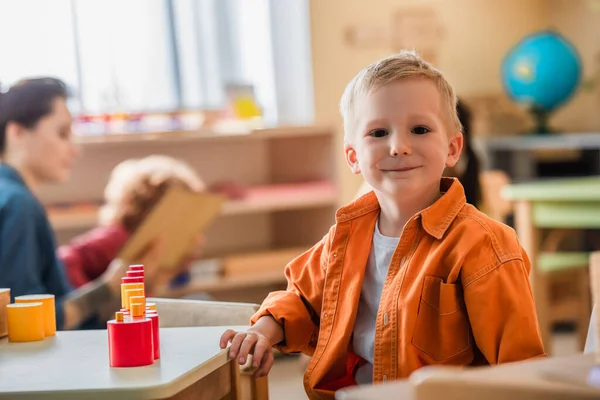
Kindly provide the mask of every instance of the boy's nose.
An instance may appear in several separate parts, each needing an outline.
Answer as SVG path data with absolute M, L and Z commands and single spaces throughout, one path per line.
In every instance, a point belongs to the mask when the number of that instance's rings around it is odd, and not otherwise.
M 409 140 L 406 135 L 398 134 L 391 140 L 390 152 L 390 156 L 394 157 L 400 155 L 408 155 L 411 153 L 411 149 L 410 145 Z

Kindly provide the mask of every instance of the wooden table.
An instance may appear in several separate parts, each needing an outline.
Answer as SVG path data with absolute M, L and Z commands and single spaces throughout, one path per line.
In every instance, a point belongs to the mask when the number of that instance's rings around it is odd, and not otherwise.
M 23 343 L 11 343 L 4 339 L 0 340 L 0 399 L 22 400 L 35 399 L 47 400 L 92 399 L 126 400 L 131 399 L 240 399 L 240 369 L 236 362 L 227 359 L 227 350 L 219 349 L 219 337 L 228 327 L 191 327 L 187 328 L 161 328 L 161 359 L 150 366 L 135 368 L 113 368 L 109 366 L 107 330 L 57 332 L 56 336 L 39 342 Z M 230 327 L 234 329 L 244 329 L 248 327 Z
M 531 274 L 531 282 L 544 343 L 546 349 L 550 349 L 550 330 L 545 328 L 549 326 L 548 322 L 550 317 L 548 308 L 549 300 L 548 288 L 542 273 L 536 266 L 540 245 L 540 238 L 539 229 L 544 228 L 573 228 L 577 229 L 594 228 L 600 228 L 600 176 L 593 177 L 544 180 L 527 183 L 514 184 L 505 187 L 502 193 L 503 197 L 514 202 L 515 206 L 515 227 L 520 240 L 532 263 Z
M 457 367 L 427 367 L 417 371 L 407 380 L 377 385 L 351 388 L 336 393 L 336 400 L 382 400 L 387 399 L 410 400 L 477 400 L 481 399 L 492 400 L 508 399 L 517 400 L 541 399 L 548 400 L 563 400 L 596 399 L 600 398 L 600 370 L 594 366 L 594 356 L 581 354 L 574 356 L 542 359 L 531 361 L 507 364 L 491 367 L 465 368 Z

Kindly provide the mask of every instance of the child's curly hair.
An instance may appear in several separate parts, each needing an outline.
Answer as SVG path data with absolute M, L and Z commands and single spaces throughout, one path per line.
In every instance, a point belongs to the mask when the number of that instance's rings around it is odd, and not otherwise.
M 166 191 L 173 186 L 179 186 L 195 192 L 205 191 L 205 185 L 193 169 L 183 162 L 167 156 L 153 155 L 140 159 L 132 159 L 124 161 L 114 168 L 104 193 L 105 205 L 101 208 L 99 216 L 99 224 L 106 225 L 121 223 L 130 233 L 135 231 L 152 208 Z

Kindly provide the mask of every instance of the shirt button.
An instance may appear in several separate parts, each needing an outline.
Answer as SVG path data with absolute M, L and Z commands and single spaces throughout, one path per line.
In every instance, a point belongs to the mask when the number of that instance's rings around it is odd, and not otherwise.
M 388 313 L 386 313 L 388 312 L 384 313 L 384 325 L 387 325 L 388 323 Z
M 383 381 L 384 383 L 387 382 L 387 375 L 383 375 Z
M 337 253 L 335 253 L 334 252 L 333 257 L 337 257 Z

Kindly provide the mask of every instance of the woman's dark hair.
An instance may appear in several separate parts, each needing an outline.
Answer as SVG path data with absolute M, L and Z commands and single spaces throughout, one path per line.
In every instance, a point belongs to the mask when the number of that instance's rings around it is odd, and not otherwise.
M 481 200 L 480 171 L 481 170 L 480 161 L 472 146 L 471 125 L 471 112 L 465 104 L 459 100 L 457 104 L 457 111 L 460 122 L 463 127 L 463 146 L 466 154 L 467 164 L 463 174 L 459 178 L 464 188 L 467 202 L 477 207 Z
M 6 142 L 6 127 L 9 122 L 15 122 L 27 128 L 33 128 L 41 118 L 51 113 L 53 101 L 57 98 L 62 98 L 67 99 L 68 93 L 66 85 L 60 80 L 53 78 L 44 77 L 23 80 L 15 84 L 5 93 L 0 93 L 0 154 L 4 153 Z

